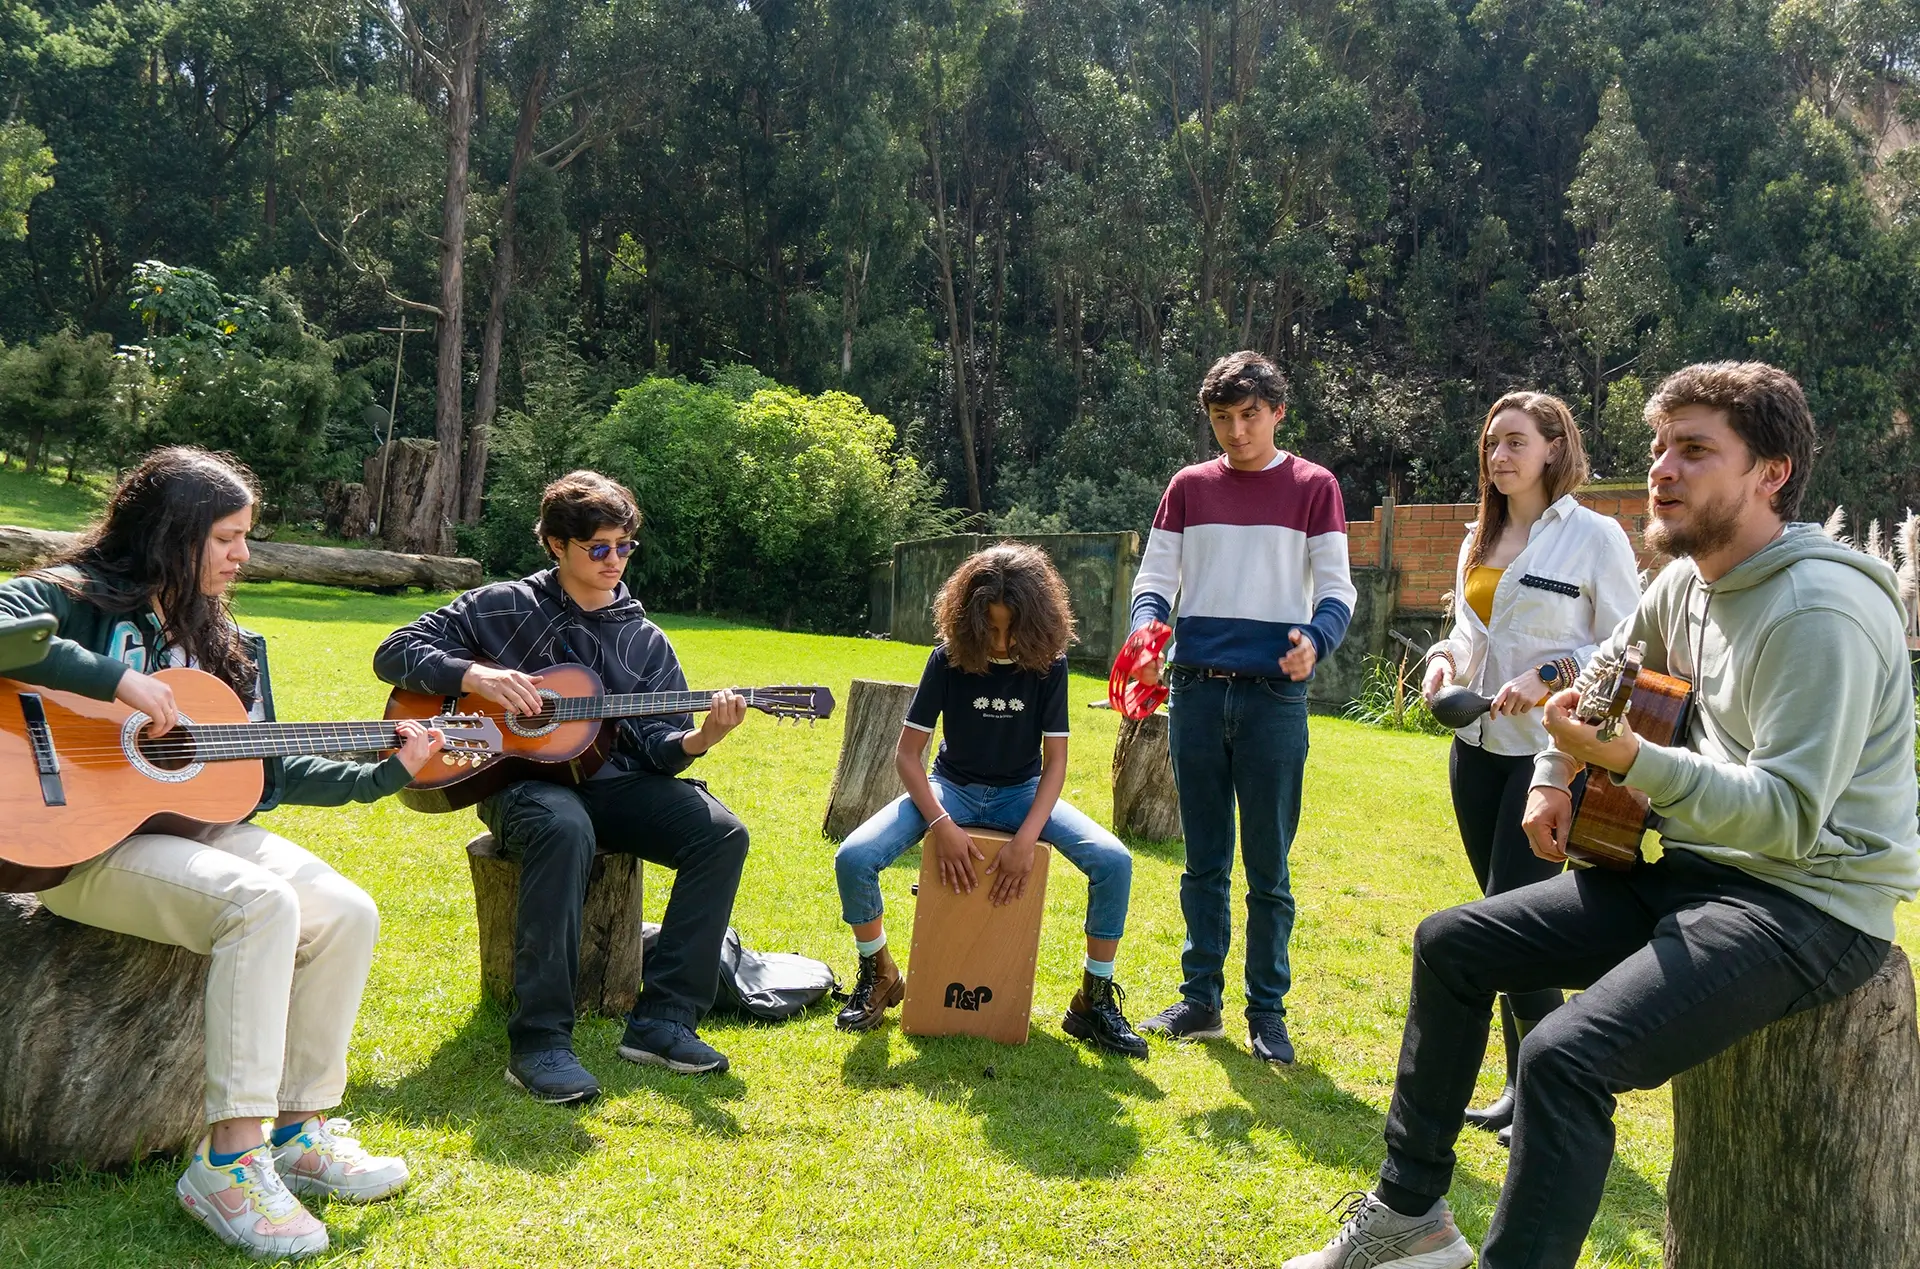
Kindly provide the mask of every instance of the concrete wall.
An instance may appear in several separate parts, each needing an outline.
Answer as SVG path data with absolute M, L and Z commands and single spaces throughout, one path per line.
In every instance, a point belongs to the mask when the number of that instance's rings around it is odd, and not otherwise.
M 1129 630 L 1130 595 L 1139 560 L 1140 540 L 1134 532 L 1020 535 L 1011 539 L 1034 544 L 1046 552 L 1068 585 L 1078 637 L 1068 656 L 1078 667 L 1105 671 Z M 873 629 L 888 629 L 893 638 L 905 642 L 934 643 L 932 605 L 941 585 L 967 556 L 1008 537 L 1004 535 L 963 534 L 898 543 L 894 547 L 886 626 L 870 619 Z

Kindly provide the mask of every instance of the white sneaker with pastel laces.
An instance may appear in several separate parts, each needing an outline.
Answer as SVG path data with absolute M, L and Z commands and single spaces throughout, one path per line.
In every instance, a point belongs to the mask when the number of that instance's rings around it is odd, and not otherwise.
M 323 1196 L 351 1202 L 371 1202 L 391 1196 L 409 1183 L 407 1164 L 398 1157 L 371 1156 L 356 1139 L 345 1135 L 352 1125 L 345 1119 L 324 1119 L 317 1115 L 308 1118 L 294 1139 L 273 1149 L 274 1162 L 289 1188 L 297 1193 L 316 1197 Z
M 240 1248 L 259 1259 L 300 1259 L 326 1252 L 330 1244 L 326 1228 L 303 1207 L 278 1176 L 271 1149 L 263 1143 L 229 1164 L 218 1166 L 209 1161 L 209 1140 L 203 1139 L 175 1188 L 183 1208 L 209 1228 L 225 1244 Z

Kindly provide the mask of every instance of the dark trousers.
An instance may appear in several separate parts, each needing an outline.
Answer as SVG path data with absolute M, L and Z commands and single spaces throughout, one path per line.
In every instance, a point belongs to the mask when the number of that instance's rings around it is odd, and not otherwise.
M 1299 820 L 1303 772 L 1308 749 L 1307 684 L 1278 678 L 1213 678 L 1183 666 L 1170 669 L 1170 752 L 1182 817 L 1186 862 L 1179 886 L 1187 934 L 1182 956 L 1182 997 L 1218 1011 L 1223 1002 L 1225 961 L 1232 931 L 1231 888 L 1237 805 L 1240 853 L 1247 875 L 1246 1013 L 1282 1014 L 1290 980 L 1288 945 L 1295 914 L 1287 859 Z
M 1656 1087 L 1774 1020 L 1837 998 L 1865 982 L 1882 962 L 1890 945 L 1822 913 L 1794 895 L 1681 849 L 1626 873 L 1585 869 L 1438 913 L 1422 921 L 1415 938 L 1412 995 L 1387 1126 L 1383 1178 L 1419 1195 L 1443 1196 L 1451 1184 L 1455 1141 L 1484 1056 L 1494 993 L 1586 988 L 1540 1023 L 1523 1041 L 1511 1160 L 1480 1262 L 1482 1269 L 1573 1269 L 1599 1203 L 1614 1144 L 1613 1113 L 1617 1093 Z
M 1542 859 L 1532 852 L 1521 825 L 1534 765 L 1532 755 L 1510 756 L 1495 754 L 1456 738 L 1452 744 L 1449 764 L 1450 788 L 1456 820 L 1468 859 L 1483 895 L 1499 894 L 1557 876 L 1564 865 Z M 1514 995 L 1509 1002 L 1516 1018 L 1535 1023 L 1562 1003 L 1563 995 L 1557 988 Z
M 720 952 L 748 850 L 748 830 L 699 782 L 649 772 L 590 781 L 574 789 L 532 780 L 515 784 L 478 805 L 478 812 L 507 854 L 521 861 L 514 969 L 516 1004 L 507 1026 L 513 1053 L 571 1047 L 584 897 L 596 847 L 634 855 L 677 872 L 657 943 L 644 960 L 642 989 L 632 1014 L 694 1024 L 711 1008 L 717 988 Z

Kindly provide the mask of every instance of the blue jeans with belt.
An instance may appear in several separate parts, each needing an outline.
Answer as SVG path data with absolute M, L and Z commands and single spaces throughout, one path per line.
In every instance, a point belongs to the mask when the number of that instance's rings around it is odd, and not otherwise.
M 1127 847 L 1106 829 L 1062 799 L 1057 801 L 1040 836 L 1088 877 L 1089 893 L 1085 932 L 1090 939 L 1118 939 L 1123 936 L 1130 895 L 1131 857 Z M 904 794 L 857 827 L 840 846 L 835 857 L 836 877 L 846 923 L 857 926 L 880 918 L 883 910 L 878 874 L 924 836 L 928 824 L 910 798 Z M 958 824 L 1015 834 L 1031 810 L 1039 782 L 1038 778 L 1013 786 L 950 783 L 936 774 L 929 778 L 936 801 Z
M 1246 1014 L 1282 1014 L 1290 980 L 1288 946 L 1295 913 L 1287 860 L 1299 820 L 1303 771 L 1308 750 L 1307 684 L 1282 678 L 1211 677 L 1196 668 L 1174 665 L 1168 670 L 1170 749 L 1185 838 L 1186 864 L 1179 887 L 1187 934 L 1182 954 L 1183 998 L 1214 1010 L 1222 1008 L 1225 961 L 1232 935 L 1231 898 L 1237 806 L 1240 852 L 1248 879 L 1245 973 Z

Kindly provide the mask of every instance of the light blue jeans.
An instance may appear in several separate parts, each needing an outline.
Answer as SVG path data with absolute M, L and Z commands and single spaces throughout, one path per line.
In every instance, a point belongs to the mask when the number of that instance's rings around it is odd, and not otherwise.
M 1118 939 L 1123 936 L 1130 895 L 1131 857 L 1126 845 L 1084 813 L 1062 800 L 1057 802 L 1040 837 L 1087 876 L 1089 888 L 1085 934 L 1092 939 Z M 878 919 L 884 913 L 878 875 L 924 836 L 928 824 L 909 796 L 903 795 L 856 828 L 840 846 L 834 859 L 844 921 L 857 926 Z M 952 784 L 935 775 L 930 780 L 935 799 L 960 825 L 1016 833 L 1033 805 L 1039 779 L 1008 787 Z

